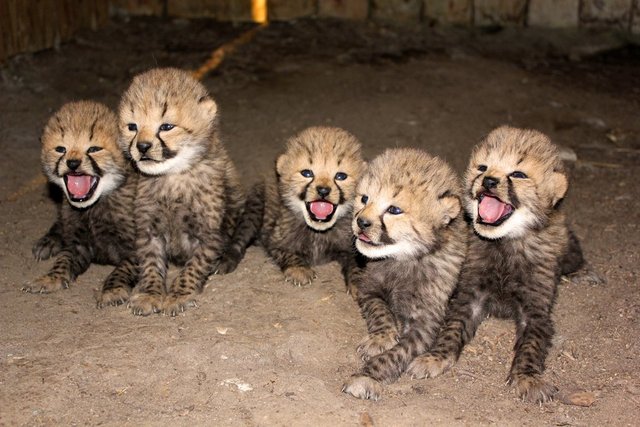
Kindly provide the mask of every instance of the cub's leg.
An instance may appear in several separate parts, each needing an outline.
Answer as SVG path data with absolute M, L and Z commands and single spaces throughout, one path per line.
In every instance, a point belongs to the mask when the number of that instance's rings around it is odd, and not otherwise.
M 38 261 L 46 260 L 53 256 L 57 255 L 62 249 L 63 237 L 63 229 L 60 221 L 58 218 L 52 225 L 46 234 L 39 239 L 33 246 L 32 251 L 34 258 Z
M 406 333 L 400 337 L 398 343 L 392 347 L 368 359 L 360 372 L 349 378 L 343 387 L 342 391 L 362 399 L 378 400 L 382 393 L 382 384 L 395 382 L 415 357 L 425 351 L 433 341 L 439 328 L 437 317 L 427 315 L 413 320 Z
M 365 320 L 367 325 L 368 335 L 362 340 L 357 349 L 357 353 L 364 361 L 393 347 L 398 343 L 399 335 L 395 317 L 384 300 L 378 297 L 367 295 L 363 295 L 358 301 L 361 309 L 362 315 Z
M 395 346 L 398 342 L 399 336 L 395 317 L 383 299 L 369 294 L 360 294 L 357 299 L 369 333 L 361 342 L 356 351 L 364 361 L 368 361 L 372 358 Z M 364 373 L 354 375 L 347 380 L 343 386 L 342 391 L 362 399 L 378 400 L 382 394 L 383 388 L 379 380 L 372 378 Z
M 139 268 L 140 276 L 139 281 L 132 291 L 128 306 L 134 315 L 149 315 L 153 313 L 159 313 L 162 309 L 162 304 L 163 298 L 166 293 L 165 286 L 165 279 L 167 272 L 167 261 L 163 239 L 156 237 L 147 239 L 139 239 L 138 244 L 137 258 L 139 259 L 141 264 Z
M 542 379 L 546 357 L 551 346 L 554 329 L 551 312 L 555 292 L 554 279 L 550 271 L 548 276 L 540 280 L 532 280 L 529 291 L 535 293 L 523 294 L 520 298 L 528 303 L 522 305 L 522 314 L 516 321 L 516 343 L 514 347 L 514 357 L 507 383 L 515 386 L 517 394 L 524 400 L 541 403 L 551 401 L 557 392 L 557 388 Z
M 415 378 L 433 378 L 445 372 L 453 366 L 458 359 L 465 345 L 472 340 L 479 326 L 486 314 L 483 295 L 472 290 L 465 289 L 464 284 L 450 300 L 444 326 L 438 335 L 432 348 L 427 353 L 415 358 L 408 368 L 407 373 Z
M 269 250 L 269 253 L 272 258 L 281 269 L 285 277 L 285 281 L 297 286 L 309 285 L 317 276 L 315 271 L 310 267 L 308 262 L 298 255 L 278 247 L 274 247 Z
M 98 308 L 102 308 L 108 305 L 116 306 L 124 303 L 128 301 L 130 296 L 131 291 L 137 280 L 137 266 L 130 260 L 125 260 L 113 270 L 104 282 L 101 291 L 96 297 Z
M 28 282 L 23 286 L 22 290 L 30 293 L 48 293 L 68 288 L 71 282 L 75 280 L 78 276 L 86 271 L 90 264 L 91 260 L 90 250 L 87 247 L 78 245 L 71 245 L 72 249 L 66 249 L 59 253 L 52 267 L 49 272 L 32 282 Z

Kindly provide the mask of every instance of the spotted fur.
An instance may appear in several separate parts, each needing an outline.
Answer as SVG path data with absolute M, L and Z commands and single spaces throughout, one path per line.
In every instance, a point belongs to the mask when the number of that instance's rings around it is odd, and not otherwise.
M 120 304 L 128 300 L 130 291 L 136 280 L 134 241 L 134 224 L 132 214 L 133 201 L 135 197 L 136 176 L 117 144 L 118 132 L 117 117 L 105 106 L 96 102 L 83 101 L 66 104 L 50 118 L 44 129 L 41 139 L 42 144 L 41 161 L 44 172 L 50 182 L 60 187 L 66 197 L 59 209 L 59 217 L 47 234 L 35 244 L 33 251 L 37 259 L 45 259 L 57 255 L 49 272 L 36 280 L 25 285 L 23 290 L 33 293 L 48 293 L 67 287 L 93 263 L 117 265 L 115 269 L 104 282 L 101 290 L 97 295 L 97 306 Z
M 413 149 L 389 149 L 373 161 L 359 184 L 354 208 L 355 213 L 352 225 L 358 251 L 369 259 L 364 270 L 357 276 L 358 303 L 367 325 L 368 335 L 356 350 L 365 362 L 361 370 L 345 382 L 343 391 L 359 398 L 377 400 L 382 396 L 382 384 L 394 382 L 415 357 L 425 352 L 433 342 L 444 318 L 447 302 L 455 286 L 466 251 L 466 235 L 460 198 L 460 185 L 456 176 L 445 162 L 424 152 Z
M 473 338 L 480 323 L 488 315 L 515 320 L 516 329 L 515 353 L 507 382 L 514 385 L 519 396 L 529 401 L 546 402 L 552 399 L 557 389 L 542 379 L 545 361 L 554 332 L 554 325 L 551 317 L 561 270 L 560 262 L 569 251 L 569 234 L 560 204 L 567 190 L 568 181 L 556 148 L 545 135 L 537 131 L 500 127 L 492 132 L 474 149 L 466 174 L 465 206 L 472 225 L 469 251 L 456 292 L 449 305 L 446 323 L 431 351 L 413 362 L 408 371 L 416 378 L 435 377 L 450 368 L 459 357 L 464 346 Z M 490 205 L 484 204 L 488 197 Z
M 275 176 L 255 186 L 247 202 L 246 215 L 243 219 L 244 228 L 252 231 L 244 235 L 249 238 L 253 231 L 270 257 L 282 269 L 286 281 L 298 286 L 311 283 L 316 276 L 313 266 L 332 261 L 338 261 L 342 266 L 349 291 L 350 287 L 349 274 L 357 265 L 350 230 L 352 203 L 355 187 L 364 167 L 358 139 L 343 129 L 327 127 L 310 127 L 289 139 L 284 153 L 277 158 Z M 236 245 L 236 261 L 248 241 L 245 237 L 244 244 Z
M 234 231 L 244 203 L 244 197 L 235 168 L 220 140 L 217 125 L 217 105 L 203 85 L 184 71 L 168 68 L 151 70 L 135 77 L 120 102 L 120 146 L 131 158 L 141 173 L 135 206 L 136 250 L 140 265 L 140 280 L 131 297 L 130 308 L 135 315 L 144 315 L 159 312 L 175 315 L 196 304 L 195 295 L 200 293 Z M 182 268 L 170 285 L 165 283 L 169 262 L 179 264 Z

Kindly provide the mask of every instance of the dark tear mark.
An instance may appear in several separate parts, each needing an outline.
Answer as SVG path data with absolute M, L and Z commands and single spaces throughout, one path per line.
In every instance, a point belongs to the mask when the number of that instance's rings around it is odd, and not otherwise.
M 304 189 L 299 195 L 300 200 L 305 201 L 306 197 L 306 194 L 308 191 L 309 186 L 312 184 L 315 179 L 315 175 L 310 182 L 304 187 Z
M 384 221 L 384 212 L 381 216 L 380 214 L 379 220 L 381 224 L 381 234 L 380 241 L 384 244 L 391 244 L 396 243 L 390 237 L 388 234 L 386 225 Z
M 104 172 L 103 171 L 99 166 L 97 162 L 89 155 L 88 156 L 89 160 L 95 173 L 99 176 L 102 177 Z
M 341 205 L 345 202 L 345 198 L 344 193 L 342 189 L 339 184 L 338 185 L 336 181 L 336 185 L 338 189 L 339 193 L 339 202 L 337 202 Z
M 157 134 L 156 132 L 156 137 L 160 142 L 162 149 L 163 158 L 166 159 L 170 159 L 176 156 L 177 155 L 177 151 L 172 150 L 167 146 L 165 142 L 160 136 L 160 132 L 158 132 Z
M 509 178 L 507 179 L 508 187 L 508 193 L 510 201 L 513 206 L 513 207 L 517 209 L 520 205 L 520 203 L 514 189 L 512 180 Z
M 65 154 L 62 154 L 58 159 L 56 163 L 56 167 L 55 169 L 58 176 L 62 176 L 60 174 L 59 168 L 60 164 L 65 156 Z

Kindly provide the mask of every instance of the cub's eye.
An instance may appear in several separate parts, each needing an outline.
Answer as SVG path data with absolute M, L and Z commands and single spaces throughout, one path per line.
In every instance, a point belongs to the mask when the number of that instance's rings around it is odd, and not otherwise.
M 162 131 L 169 131 L 175 127 L 175 125 L 166 123 L 164 123 L 160 125 L 159 130 Z
M 305 178 L 310 178 L 314 177 L 314 175 L 312 171 L 308 169 L 305 169 L 300 172 L 302 176 L 307 177 Z
M 398 215 L 403 213 L 403 211 L 401 208 L 391 205 L 387 210 L 387 212 L 393 215 Z
M 96 146 L 92 146 L 87 149 L 87 153 L 94 153 L 102 150 L 104 148 Z
M 485 165 L 479 165 L 477 169 L 481 172 L 485 172 L 487 170 L 487 166 Z
M 520 179 L 525 179 L 529 177 L 524 173 L 520 171 L 515 171 L 510 174 L 510 177 Z
M 134 132 L 132 131 L 137 131 L 137 125 L 134 123 L 129 123 L 127 126 L 128 130 Z
M 335 180 L 341 181 L 345 180 L 348 176 L 347 174 L 342 172 L 337 172 L 335 176 Z
M 62 146 L 57 146 L 56 148 L 55 146 L 55 151 L 59 153 L 64 153 L 66 152 L 66 148 Z
M 369 198 L 368 197 L 367 195 L 363 195 L 361 198 L 361 202 L 364 204 L 366 204 L 367 203 Z

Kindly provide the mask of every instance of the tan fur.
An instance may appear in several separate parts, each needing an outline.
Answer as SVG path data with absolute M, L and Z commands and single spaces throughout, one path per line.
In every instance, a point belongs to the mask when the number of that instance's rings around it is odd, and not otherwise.
M 73 280 L 87 269 L 91 262 L 111 264 L 118 266 L 104 283 L 101 291 L 97 294 L 98 306 L 120 304 L 128 299 L 130 289 L 136 278 L 133 247 L 134 231 L 132 208 L 136 184 L 136 177 L 117 144 L 118 129 L 116 116 L 104 105 L 89 101 L 82 101 L 66 104 L 50 118 L 43 131 L 41 159 L 43 169 L 49 181 L 61 188 L 67 198 L 60 207 L 59 218 L 46 235 L 37 242 L 32 251 L 38 260 L 58 254 L 49 273 L 24 287 L 25 291 L 45 293 L 68 287 Z
M 559 202 L 567 191 L 568 183 L 557 149 L 546 136 L 538 131 L 501 127 L 491 132 L 474 150 L 466 174 L 466 209 L 472 223 L 472 233 L 467 259 L 464 265 L 456 291 L 449 304 L 446 322 L 430 352 L 414 360 L 408 372 L 418 378 L 438 376 L 455 364 L 465 345 L 473 338 L 480 323 L 489 315 L 514 320 L 516 327 L 516 342 L 508 383 L 515 386 L 517 394 L 524 399 L 540 403 L 550 401 L 558 389 L 542 380 L 544 364 L 554 333 L 554 327 L 551 315 L 556 296 L 558 283 L 569 248 L 569 234 Z M 493 203 L 482 205 L 487 197 Z
M 135 210 L 137 234 L 137 253 L 141 267 L 141 279 L 131 299 L 130 306 L 134 314 L 145 315 L 160 311 L 174 315 L 195 304 L 194 295 L 200 292 L 233 234 L 242 209 L 244 196 L 234 167 L 219 139 L 217 127 L 217 105 L 203 86 L 186 72 L 171 68 L 151 70 L 135 77 L 120 102 L 120 145 L 131 157 L 142 174 L 139 184 Z M 169 287 L 164 283 L 169 261 L 184 266 Z
M 268 253 L 283 271 L 286 280 L 296 285 L 309 284 L 316 276 L 311 266 L 334 260 L 340 261 L 348 281 L 348 271 L 354 264 L 354 253 L 352 249 L 350 226 L 353 199 L 357 182 L 364 168 L 364 162 L 361 157 L 360 144 L 354 136 L 342 129 L 323 127 L 311 127 L 288 140 L 285 152 L 278 157 L 276 163 L 276 177 L 267 183 L 264 196 L 264 215 L 260 241 Z M 308 207 L 310 202 L 323 200 L 334 205 L 332 216 L 322 220 L 315 217 Z
M 357 352 L 365 361 L 364 368 L 345 382 L 343 391 L 359 398 L 378 400 L 382 392 L 382 384 L 395 381 L 415 357 L 425 352 L 431 345 L 444 318 L 447 301 L 454 289 L 466 250 L 466 228 L 461 216 L 460 185 L 457 178 L 448 165 L 441 160 L 416 149 L 391 149 L 374 159 L 358 186 L 357 195 L 354 205 L 355 213 L 352 225 L 358 251 L 370 259 L 364 270 L 360 270 L 355 280 L 358 291 L 358 303 L 367 325 L 368 335 L 359 345 Z

